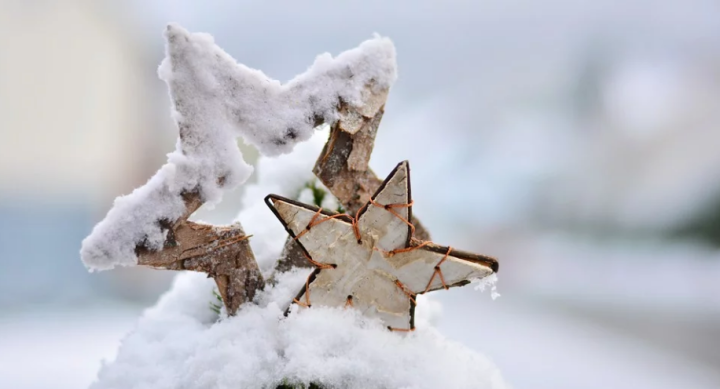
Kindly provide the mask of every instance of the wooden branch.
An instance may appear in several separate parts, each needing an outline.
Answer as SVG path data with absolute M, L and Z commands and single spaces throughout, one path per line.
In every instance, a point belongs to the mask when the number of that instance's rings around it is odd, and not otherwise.
M 343 103 L 340 108 L 341 119 L 332 126 L 329 139 L 316 163 L 313 171 L 320 180 L 333 194 L 345 208 L 349 214 L 353 215 L 365 204 L 382 182 L 367 165 L 374 145 L 375 136 L 384 111 L 382 107 L 374 115 L 361 123 L 359 128 L 352 132 L 345 130 L 344 119 L 352 109 Z
M 384 107 L 389 90 L 375 90 L 371 85 L 364 90 L 364 106 L 355 107 L 341 101 L 338 110 L 340 119 L 332 125 L 330 135 L 315 165 L 313 172 L 338 200 L 350 215 L 354 215 L 371 197 L 378 189 L 382 182 L 369 167 L 369 162 L 374 145 L 375 138 L 384 112 Z M 275 270 L 276 273 L 286 271 L 294 266 L 303 267 L 314 267 L 304 257 L 298 244 L 293 240 L 288 238 Z M 430 234 L 413 214 L 411 222 L 415 225 L 415 239 L 430 240 Z
M 138 264 L 151 267 L 172 270 L 190 270 L 204 272 L 214 279 L 229 315 L 234 315 L 241 304 L 253 300 L 258 290 L 264 288 L 264 281 L 249 244 L 247 235 L 239 224 L 228 226 L 216 226 L 191 222 L 186 219 L 203 204 L 198 193 L 191 193 L 183 195 L 187 210 L 181 218 L 174 222 L 160 221 L 161 226 L 167 230 L 167 236 L 162 250 L 158 251 L 149 250 L 143 245 L 137 246 Z
M 331 128 L 330 137 L 317 161 L 313 171 L 320 180 L 343 205 L 350 215 L 354 215 L 371 197 L 378 189 L 382 182 L 369 167 L 369 162 L 374 145 L 375 138 L 384 112 L 384 107 L 389 90 L 374 91 L 371 86 L 365 89 L 365 105 L 361 107 L 353 107 L 341 101 L 339 109 L 340 118 Z M 430 234 L 417 219 L 413 217 L 412 221 L 415 226 L 415 238 L 422 240 L 430 240 Z

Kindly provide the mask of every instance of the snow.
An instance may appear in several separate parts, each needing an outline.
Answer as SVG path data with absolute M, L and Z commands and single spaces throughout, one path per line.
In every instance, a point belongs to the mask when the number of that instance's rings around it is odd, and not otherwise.
M 91 388 L 227 388 L 231 387 L 254 388 L 274 387 L 282 382 L 297 383 L 319 382 L 329 387 L 358 388 L 433 388 L 442 387 L 465 388 L 504 388 L 504 382 L 498 370 L 488 359 L 458 343 L 447 340 L 431 327 L 423 327 L 408 335 L 390 332 L 380 322 L 366 318 L 354 309 L 321 308 L 301 309 L 295 304 L 289 316 L 282 315 L 285 309 L 276 299 L 285 301 L 303 280 L 304 275 L 296 271 L 279 277 L 278 287 L 271 289 L 260 297 L 261 305 L 245 305 L 235 317 L 225 318 L 213 324 L 214 313 L 207 307 L 211 297 L 212 281 L 197 273 L 183 273 L 178 276 L 172 290 L 162 297 L 158 305 L 145 313 L 134 332 L 124 339 L 115 362 L 102 367 L 98 380 Z
M 472 280 L 471 283 L 474 284 L 474 289 L 484 292 L 486 289 L 490 289 L 491 298 L 494 300 L 501 296 L 497 289 L 498 276 L 496 272 L 486 277 Z
M 389 39 L 379 37 L 363 42 L 359 47 L 342 53 L 335 58 L 328 54 L 319 55 L 310 69 L 284 84 L 269 78 L 261 72 L 239 64 L 215 44 L 209 34 L 191 33 L 176 25 L 169 25 L 166 32 L 167 54 L 158 71 L 159 75 L 168 85 L 173 106 L 172 114 L 180 132 L 175 152 L 169 153 L 167 162 L 146 184 L 128 195 L 117 198 L 104 220 L 97 224 L 90 235 L 82 242 L 81 259 L 90 270 L 104 270 L 119 266 L 130 266 L 137 263 L 135 248 L 139 243 L 154 251 L 162 248 L 166 233 L 157 221 L 164 220 L 175 221 L 187 210 L 180 194 L 197 191 L 205 202 L 211 204 L 219 202 L 225 189 L 231 189 L 246 181 L 253 169 L 245 163 L 236 143 L 236 138 L 241 137 L 267 155 L 274 156 L 291 151 L 296 143 L 310 139 L 318 117 L 329 123 L 337 119 L 336 107 L 340 99 L 351 105 L 360 105 L 367 93 L 366 85 L 382 90 L 390 87 L 396 77 L 394 47 Z
M 436 294 L 442 305 L 443 314 L 437 325 L 441 333 L 489 356 L 501 370 L 504 378 L 516 389 L 555 389 L 598 388 L 631 389 L 646 388 L 661 389 L 684 388 L 703 389 L 718 388 L 720 377 L 716 364 L 704 364 L 663 348 L 652 346 L 625 333 L 585 320 L 570 316 L 538 301 L 524 301 L 506 291 L 501 300 L 493 301 L 467 287 Z M 5 314 L 0 319 L 0 380 L 2 388 L 41 389 L 64 389 L 87 388 L 95 377 L 102 358 L 113 359 L 121 338 L 136 325 L 138 310 L 105 305 L 92 307 L 82 306 L 72 310 L 46 310 L 42 312 Z M 427 308 L 426 302 L 419 302 L 419 308 Z
M 168 54 L 158 70 L 161 78 L 167 81 L 174 97 L 181 93 L 182 101 L 175 101 L 194 114 L 202 114 L 200 118 L 191 118 L 203 122 L 216 121 L 260 150 L 263 154 L 272 156 L 289 152 L 297 142 L 309 139 L 315 126 L 315 118 L 319 117 L 329 124 L 337 119 L 336 107 L 340 99 L 354 106 L 363 106 L 365 86 L 370 85 L 377 90 L 389 89 L 396 77 L 395 48 L 389 39 L 379 37 L 363 42 L 358 48 L 346 51 L 334 58 L 328 53 L 318 56 L 312 66 L 304 73 L 284 84 L 269 78 L 263 73 L 239 64 L 215 44 L 211 35 L 199 33 L 191 34 L 177 25 L 170 25 L 167 30 Z

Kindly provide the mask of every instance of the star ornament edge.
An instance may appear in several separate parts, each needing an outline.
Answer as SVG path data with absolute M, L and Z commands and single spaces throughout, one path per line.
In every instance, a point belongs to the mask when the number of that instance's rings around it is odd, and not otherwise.
M 404 294 L 410 307 L 401 314 L 402 309 L 395 305 L 395 309 L 377 311 L 381 305 L 375 300 L 365 302 L 364 315 L 379 317 L 383 322 L 394 321 L 399 324 L 403 319 L 387 315 L 393 313 L 397 316 L 407 315 L 407 324 L 395 327 L 388 325 L 391 330 L 414 331 L 415 296 L 431 291 L 467 285 L 474 279 L 480 279 L 498 273 L 499 262 L 492 257 L 454 249 L 448 246 L 441 246 L 429 241 L 421 241 L 413 238 L 414 226 L 410 223 L 412 206 L 409 162 L 404 160 L 396 166 L 365 205 L 353 216 L 329 211 L 278 195 L 270 194 L 265 198 L 265 202 L 281 223 L 290 236 L 296 241 L 307 258 L 315 267 L 293 302 L 309 308 L 311 287 L 324 270 L 333 271 L 338 267 L 333 261 L 321 262 L 320 258 L 313 258 L 306 245 L 311 243 L 305 235 L 323 228 L 325 233 L 316 237 L 326 240 L 323 250 L 337 243 L 339 229 L 345 231 L 341 234 L 347 242 L 350 227 L 357 238 L 358 250 L 352 247 L 339 253 L 335 252 L 331 257 L 338 255 L 364 269 L 378 267 L 370 264 L 371 259 L 378 255 L 372 251 L 378 251 L 386 262 L 403 261 L 399 266 L 388 267 L 390 275 L 380 270 L 375 271 L 394 279 L 394 283 Z M 433 262 L 422 265 L 421 271 L 430 271 L 426 287 L 415 282 L 409 282 L 410 288 L 401 282 L 401 277 L 392 271 L 407 264 L 411 257 L 434 256 Z M 373 235 L 358 231 L 363 227 L 370 231 L 374 227 L 371 221 L 378 221 L 383 214 L 385 218 L 381 224 L 394 233 L 404 224 L 408 227 L 405 242 L 388 242 L 378 238 L 385 230 Z M 470 277 L 471 272 L 462 268 L 483 268 L 484 275 Z M 342 307 L 342 303 L 337 295 L 334 300 L 319 305 Z M 291 215 L 281 215 L 282 207 L 294 207 L 297 211 Z M 304 218 L 302 226 L 294 219 L 302 211 Z M 353 305 L 353 293 L 349 293 L 345 305 Z M 441 264 L 445 271 L 454 270 L 456 274 L 444 277 Z M 369 250 L 370 254 L 365 264 L 362 254 Z M 378 196 L 386 200 L 382 205 L 378 201 Z M 396 203 L 388 204 L 388 199 L 395 199 Z M 346 252 L 355 250 L 355 257 Z M 342 284 L 346 280 L 335 280 Z M 397 294 L 397 290 L 387 294 Z M 290 227 L 291 222 L 296 230 Z M 400 185 L 402 190 L 396 190 Z M 302 302 L 304 295 L 306 303 Z M 353 283 L 352 288 L 358 287 Z

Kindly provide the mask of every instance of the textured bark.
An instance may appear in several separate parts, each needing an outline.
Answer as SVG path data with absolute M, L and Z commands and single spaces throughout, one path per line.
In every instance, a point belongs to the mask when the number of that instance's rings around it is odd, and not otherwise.
M 285 244 L 271 276 L 267 281 L 270 285 L 275 285 L 277 280 L 274 276 L 288 271 L 292 269 L 293 267 L 306 268 L 310 269 L 315 267 L 306 258 L 303 253 L 302 248 L 292 237 L 287 237 Z
M 341 101 L 338 110 L 340 118 L 332 125 L 329 138 L 316 162 L 313 172 L 338 200 L 352 217 L 363 207 L 380 186 L 382 181 L 369 167 L 369 162 L 374 146 L 375 139 L 384 111 L 384 107 L 389 90 L 375 90 L 370 85 L 365 91 L 365 104 L 360 107 L 355 107 Z M 274 271 L 279 272 L 285 271 L 293 266 L 312 268 L 314 266 L 308 262 L 295 242 L 289 238 Z M 414 215 L 411 220 L 415 227 L 415 239 L 430 240 L 430 234 Z
M 369 96 L 367 104 L 361 108 L 353 107 L 342 102 L 339 109 L 340 119 L 332 126 L 329 139 L 317 161 L 313 171 L 315 174 L 340 202 L 350 215 L 354 215 L 370 198 L 378 189 L 382 182 L 369 167 L 369 162 L 374 145 L 375 138 L 384 112 L 384 107 L 388 92 L 387 90 L 373 93 L 371 87 L 366 91 Z M 412 221 L 416 228 L 415 238 L 422 240 L 429 240 L 430 236 L 428 232 L 417 219 L 413 217 Z
M 329 139 L 316 163 L 313 172 L 343 205 L 349 214 L 353 215 L 366 203 L 382 182 L 368 166 L 371 153 L 374 146 L 374 140 L 384 111 L 382 106 L 375 115 L 363 123 L 357 132 L 351 133 L 343 130 L 343 119 L 339 121 L 332 126 Z M 341 119 L 344 118 L 344 111 L 352 108 L 341 106 Z
M 287 238 L 285 245 L 281 254 L 281 258 L 287 259 L 284 261 L 278 261 L 274 272 L 280 273 L 288 271 L 295 267 L 315 267 L 309 263 L 303 254 L 302 248 L 296 241 L 291 238 Z
M 241 304 L 252 301 L 257 291 L 264 287 L 264 282 L 244 231 L 239 224 L 228 226 L 216 226 L 191 222 L 186 219 L 203 204 L 198 193 L 190 193 L 183 196 L 187 209 L 185 214 L 175 222 L 159 221 L 161 225 L 167 229 L 167 236 L 162 250 L 157 251 L 149 250 L 141 245 L 136 248 L 138 264 L 150 267 L 172 270 L 192 270 L 206 273 L 215 280 L 229 315 L 234 315 Z

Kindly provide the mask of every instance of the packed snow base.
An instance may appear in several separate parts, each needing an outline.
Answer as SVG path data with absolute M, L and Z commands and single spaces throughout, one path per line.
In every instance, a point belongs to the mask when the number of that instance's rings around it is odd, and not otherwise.
M 353 309 L 321 308 L 304 309 L 294 305 L 290 316 L 284 317 L 284 307 L 277 301 L 288 301 L 304 281 L 307 272 L 293 271 L 280 276 L 278 286 L 260 295 L 260 306 L 247 304 L 235 316 L 215 322 L 217 315 L 208 307 L 214 283 L 200 274 L 186 273 L 179 275 L 171 291 L 162 298 L 158 305 L 145 313 L 136 330 L 123 341 L 116 360 L 102 368 L 92 389 L 235 388 L 273 388 L 282 383 L 300 385 L 315 383 L 330 388 L 503 388 L 504 383 L 496 367 L 484 357 L 457 343 L 448 341 L 425 323 L 414 333 L 402 334 L 389 331 L 380 322 L 365 318 Z
M 169 154 L 167 163 L 144 185 L 126 196 L 117 198 L 107 215 L 83 242 L 80 256 L 89 270 L 103 270 L 137 264 L 136 247 L 139 243 L 152 250 L 161 250 L 167 234 L 157 221 L 175 221 L 185 213 L 186 209 L 181 193 L 197 191 L 205 203 L 218 203 L 223 192 L 245 182 L 252 172 L 252 167 L 245 163 L 236 143 L 236 138 L 241 137 L 265 155 L 277 155 L 290 152 L 297 143 L 309 139 L 318 120 L 331 123 L 337 120 L 336 108 L 340 100 L 357 107 L 362 105 L 367 86 L 387 90 L 396 78 L 394 46 L 388 39 L 377 37 L 333 58 L 328 54 L 320 55 L 307 71 L 285 84 L 269 78 L 261 72 L 239 64 L 214 43 L 210 35 L 198 33 L 192 34 L 178 26 L 170 25 L 166 31 L 167 55 L 159 69 L 160 78 L 167 82 L 173 106 L 172 114 L 179 130 L 179 139 L 175 151 Z

